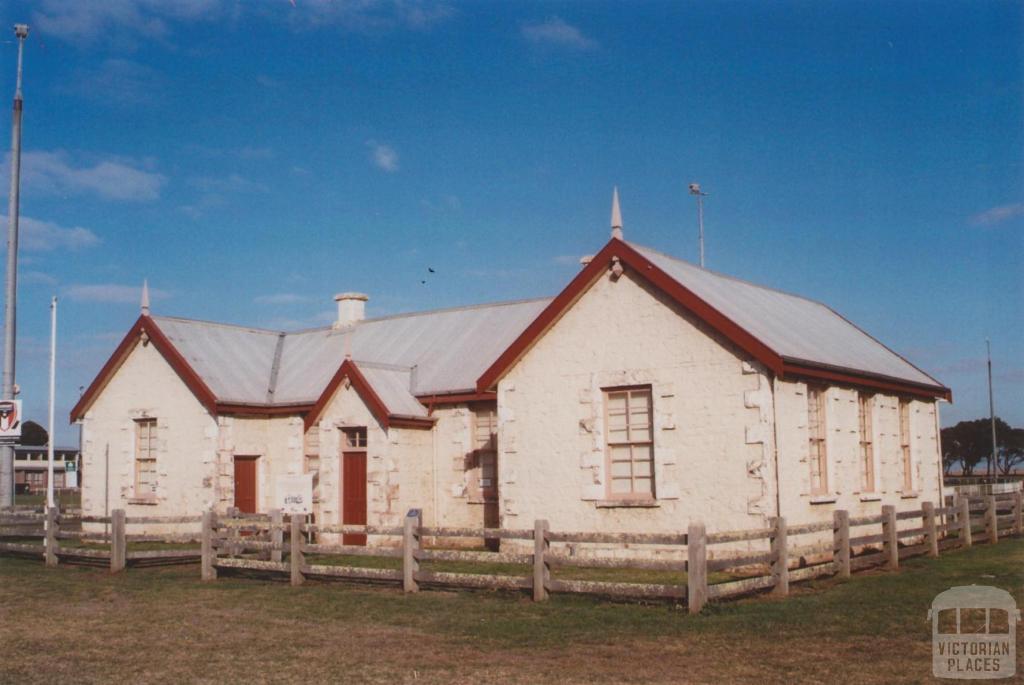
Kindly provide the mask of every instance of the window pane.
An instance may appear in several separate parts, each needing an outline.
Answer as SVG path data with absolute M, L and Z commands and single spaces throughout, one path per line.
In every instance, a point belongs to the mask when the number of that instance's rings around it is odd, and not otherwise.
M 649 460 L 634 461 L 633 472 L 635 476 L 650 478 L 652 474 L 651 463 Z
M 629 494 L 631 491 L 631 481 L 628 479 L 612 479 L 612 494 Z
M 653 478 L 638 478 L 634 480 L 634 493 L 648 495 L 653 495 Z
M 611 473 L 613 478 L 619 478 L 623 477 L 628 478 L 631 476 L 631 466 L 630 462 L 612 462 L 611 467 Z

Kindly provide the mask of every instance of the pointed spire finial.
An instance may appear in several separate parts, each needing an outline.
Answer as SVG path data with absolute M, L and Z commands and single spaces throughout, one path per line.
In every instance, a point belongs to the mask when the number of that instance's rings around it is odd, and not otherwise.
M 145 316 L 150 316 L 150 297 L 148 285 L 148 280 L 144 278 L 141 297 L 141 314 Z
M 611 234 L 613 238 L 623 240 L 622 221 L 617 186 L 613 188 L 613 193 L 611 213 Z

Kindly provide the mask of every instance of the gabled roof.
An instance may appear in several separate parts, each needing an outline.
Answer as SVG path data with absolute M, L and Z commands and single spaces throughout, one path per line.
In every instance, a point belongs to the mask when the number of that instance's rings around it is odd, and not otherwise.
M 81 416 L 136 343 L 142 330 L 149 331 L 158 348 L 211 412 L 304 413 L 331 392 L 330 383 L 350 353 L 367 384 L 382 401 L 387 415 L 402 418 L 426 417 L 427 410 L 416 398 L 475 393 L 475 379 L 544 307 L 550 300 L 540 299 L 480 305 L 368 319 L 341 330 L 327 327 L 290 333 L 172 317 L 141 317 L 72 412 L 72 421 Z
M 826 306 L 818 302 L 709 271 L 651 249 L 613 238 L 502 354 L 478 380 L 477 391 L 489 390 L 597 279 L 605 274 L 614 259 L 662 291 L 781 378 L 789 376 L 816 378 L 920 396 L 951 398 L 950 390 Z

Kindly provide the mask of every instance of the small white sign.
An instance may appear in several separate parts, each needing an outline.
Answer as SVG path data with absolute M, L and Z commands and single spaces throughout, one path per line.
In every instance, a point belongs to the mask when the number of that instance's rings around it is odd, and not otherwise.
M 22 421 L 22 400 L 2 400 L 0 403 L 0 444 L 11 444 L 20 442 Z
M 78 488 L 78 472 L 74 469 L 65 471 L 65 484 L 64 484 L 66 488 Z
M 287 514 L 308 514 L 312 512 L 312 474 L 278 476 L 275 491 L 276 496 L 275 507 Z

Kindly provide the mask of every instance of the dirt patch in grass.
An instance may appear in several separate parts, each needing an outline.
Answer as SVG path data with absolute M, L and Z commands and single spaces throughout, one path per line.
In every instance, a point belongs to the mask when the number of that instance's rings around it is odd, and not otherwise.
M 945 554 L 940 560 L 913 559 L 898 573 L 863 573 L 846 582 L 828 580 L 795 585 L 788 600 L 763 596 L 709 606 L 703 616 L 691 617 L 674 604 L 625 604 L 578 596 L 555 596 L 550 602 L 535 604 L 523 593 L 426 591 L 407 597 L 394 588 L 315 581 L 294 589 L 282 582 L 225 575 L 215 583 L 199 583 L 197 567 L 134 569 L 114 577 L 98 569 L 67 567 L 47 570 L 37 562 L 0 557 L 0 639 L 5 657 L 0 682 L 369 682 L 595 683 L 600 682 L 872 683 L 919 682 L 930 679 L 930 627 L 925 614 L 934 595 L 950 586 L 974 583 L 1006 587 L 1024 606 L 1024 540 Z

